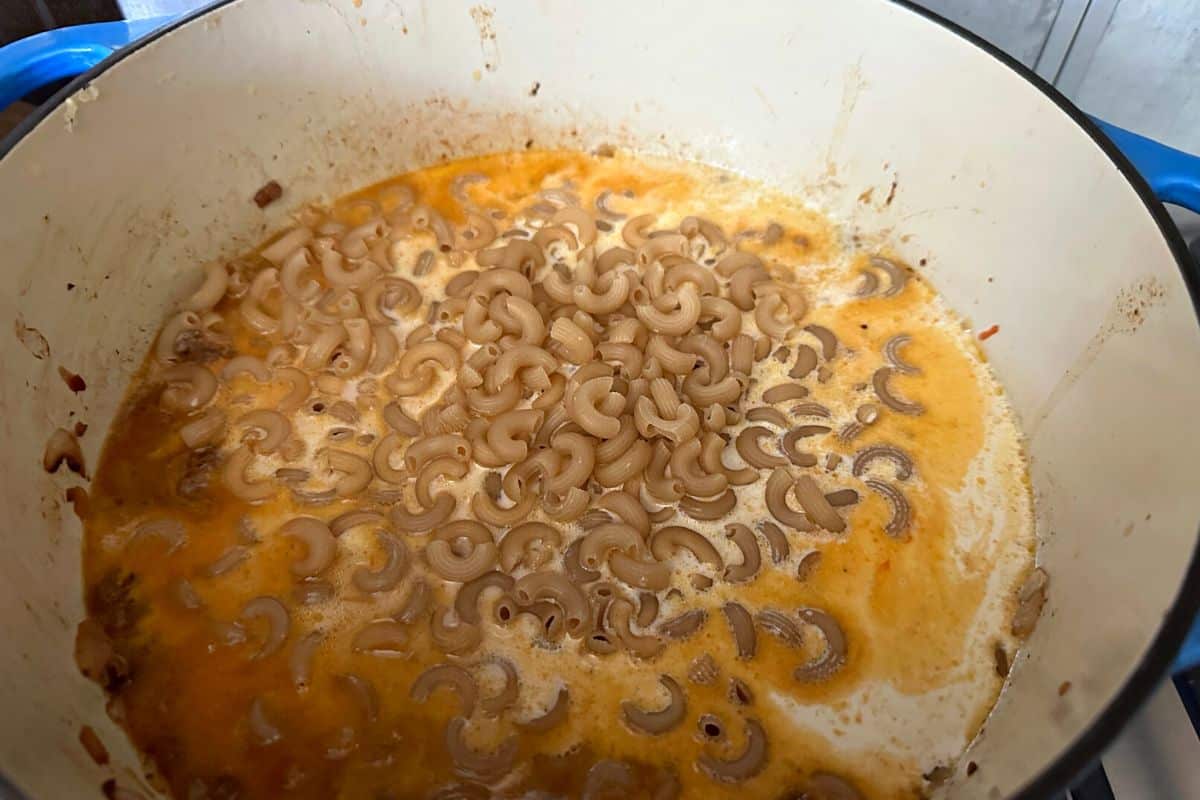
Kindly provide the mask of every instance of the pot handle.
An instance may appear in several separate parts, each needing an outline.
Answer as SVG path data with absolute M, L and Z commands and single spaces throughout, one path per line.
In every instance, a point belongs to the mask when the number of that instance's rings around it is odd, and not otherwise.
M 1121 128 L 1093 117 L 1093 121 L 1136 167 L 1160 201 L 1184 207 L 1200 214 L 1200 158 Z
M 1183 643 L 1173 665 L 1173 673 L 1178 674 L 1200 668 L 1200 619 L 1194 622 Z
M 172 17 L 153 18 L 86 24 L 42 32 L 0 47 L 0 111 L 31 92 L 55 81 L 84 73 L 123 47 L 172 21 Z

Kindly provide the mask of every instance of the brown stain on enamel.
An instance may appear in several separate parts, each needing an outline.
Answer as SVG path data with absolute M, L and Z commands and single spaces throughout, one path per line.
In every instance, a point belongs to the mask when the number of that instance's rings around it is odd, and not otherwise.
M 991 549 L 971 551 L 963 568 L 952 553 L 950 494 L 960 489 L 983 442 L 986 398 L 960 339 L 921 316 L 934 294 L 915 274 L 897 297 L 854 300 L 834 309 L 812 303 L 807 321 L 829 326 L 841 340 L 831 384 L 816 387 L 812 400 L 844 393 L 874 403 L 869 381 L 885 341 L 901 332 L 914 336 L 904 354 L 923 374 L 893 378 L 895 392 L 926 407 L 914 418 L 887 411 L 854 442 L 822 445 L 846 457 L 873 442 L 891 442 L 914 454 L 918 476 L 898 484 L 914 507 L 909 536 L 901 542 L 883 533 L 890 511 L 883 499 L 859 486 L 862 501 L 847 512 L 846 535 L 790 535 L 794 552 L 802 542 L 820 548 L 823 560 L 806 582 L 773 567 L 764 551 L 763 569 L 752 583 L 718 586 L 692 600 L 710 613 L 703 630 L 646 665 L 619 653 L 606 659 L 577 655 L 574 645 L 533 655 L 539 668 L 558 672 L 570 688 L 570 717 L 582 730 L 565 726 L 521 739 L 519 762 L 566 747 L 581 732 L 587 746 L 575 756 L 540 761 L 531 784 L 559 791 L 579 791 L 578 774 L 590 758 L 626 759 L 676 769 L 685 797 L 775 796 L 817 769 L 847 775 L 870 797 L 916 797 L 922 767 L 884 753 L 852 756 L 837 748 L 838 733 L 796 724 L 770 696 L 773 690 L 803 706 L 831 707 L 850 720 L 859 712 L 846 699 L 865 686 L 884 681 L 905 694 L 938 690 L 962 664 L 971 620 L 984 595 Z M 341 556 L 328 577 L 342 587 L 343 610 L 307 609 L 280 654 L 251 662 L 262 632 L 251 627 L 246 645 L 214 646 L 213 623 L 234 621 L 246 601 L 263 594 L 290 597 L 289 563 L 301 555 L 295 543 L 276 535 L 279 521 L 300 513 L 327 518 L 366 503 L 342 501 L 315 510 L 294 503 L 284 490 L 262 506 L 248 506 L 223 489 L 218 466 L 205 499 L 181 506 L 172 498 L 188 455 L 171 416 L 161 410 L 143 371 L 106 443 L 86 514 L 84 573 L 91 615 L 109 613 L 97 590 L 116 573 L 137 576 L 131 595 L 140 612 L 137 625 L 118 639 L 134 676 L 121 692 L 126 727 L 136 745 L 153 759 L 177 796 L 186 796 L 192 780 L 232 776 L 248 797 L 373 797 L 386 788 L 397 797 L 415 796 L 452 773 L 441 731 L 458 710 L 457 697 L 441 689 L 424 705 L 409 700 L 409 686 L 426 667 L 451 659 L 432 649 L 427 621 L 418 626 L 410 658 L 384 659 L 350 652 L 354 631 L 338 624 L 339 618 L 394 612 L 406 595 L 406 584 L 373 602 L 344 587 L 358 562 Z M 675 224 L 674 206 L 719 222 L 727 232 L 778 222 L 786 233 L 773 247 L 747 239 L 742 248 L 796 267 L 800 281 L 814 289 L 823 280 L 857 281 L 854 270 L 826 266 L 841 257 L 839 231 L 832 223 L 797 201 L 760 191 L 734 202 L 735 179 L 709 171 L 670 172 L 621 154 L 599 159 L 577 153 L 533 151 L 463 160 L 399 177 L 337 201 L 333 213 L 350 225 L 371 214 L 357 199 L 386 201 L 388 188 L 404 185 L 453 223 L 464 217 L 449 188 L 453 176 L 478 172 L 490 179 L 465 189 L 475 205 L 512 211 L 532 205 L 537 190 L 569 184 L 587 207 L 604 188 L 614 190 L 613 207 L 662 212 L 664 224 Z M 818 654 L 820 637 L 808 628 L 805 647 L 795 651 L 759 630 L 757 658 L 739 662 L 720 605 L 730 598 L 754 608 L 826 608 L 839 619 L 850 643 L 847 665 L 829 681 L 802 685 L 791 678 L 795 667 Z M 769 761 L 760 776 L 741 786 L 715 785 L 692 766 L 702 752 L 729 759 L 742 750 L 746 717 L 761 720 L 771 741 Z M 656 737 L 633 734 L 620 721 L 620 703 L 629 698 L 648 710 L 666 704 L 658 675 L 673 675 L 688 692 L 688 715 L 678 728 Z M 189 544 L 167 558 L 164 544 L 152 538 L 125 549 L 106 544 L 106 537 L 126 538 L 139 520 L 165 512 L 186 524 Z M 255 521 L 262 539 L 252 558 L 221 579 L 199 577 L 201 570 L 237 542 L 237 522 L 245 514 Z M 299 694 L 290 683 L 286 657 L 299 637 L 316 626 L 330 634 L 318 651 L 312 687 Z M 371 680 L 380 697 L 380 722 L 367 729 L 352 698 L 333 681 L 347 671 Z M 265 747 L 251 740 L 246 711 L 257 696 L 285 738 Z M 689 662 L 707 652 L 723 667 L 715 686 L 698 686 L 686 680 Z M 729 731 L 724 745 L 703 744 L 696 735 L 697 718 L 707 713 L 719 714 Z M 187 611 L 172 593 L 181 578 L 189 578 L 206 605 L 204 612 Z M 512 733 L 511 725 L 483 721 L 474 744 L 485 751 Z M 757 693 L 754 705 L 740 709 L 728 700 L 729 677 L 743 678 Z M 231 393 L 255 393 L 271 403 L 286 390 L 280 382 L 261 387 L 243 375 Z M 230 331 L 240 352 L 265 353 L 264 341 L 238 324 Z M 500 650 L 531 647 L 511 625 L 494 631 Z M 994 690 L 963 724 L 966 735 L 978 727 L 1001 685 L 995 677 Z M 549 703 L 558 687 L 533 679 L 523 689 Z M 343 729 L 358 731 L 352 753 L 338 754 Z M 374 431 L 385 429 L 375 411 L 363 416 Z M 438 587 L 435 601 L 448 606 L 453 593 Z M 370 545 L 371 530 L 345 534 Z M 976 667 L 991 672 L 990 649 Z M 422 537 L 408 537 L 411 554 L 420 549 Z

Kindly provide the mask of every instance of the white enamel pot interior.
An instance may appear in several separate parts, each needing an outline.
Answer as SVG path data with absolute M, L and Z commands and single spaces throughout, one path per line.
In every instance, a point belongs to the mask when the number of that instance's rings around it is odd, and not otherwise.
M 197 262 L 244 249 L 281 225 L 294 203 L 339 193 L 441 159 L 534 145 L 587 148 L 605 142 L 721 164 L 814 199 L 871 242 L 887 243 L 923 270 L 954 307 L 979 328 L 1001 325 L 985 348 L 1028 432 L 1044 564 L 1051 576 L 1048 606 L 999 703 L 966 758 L 979 768 L 950 780 L 946 797 L 1040 796 L 1062 785 L 1094 758 L 1163 673 L 1198 601 L 1193 557 L 1200 500 L 1192 482 L 1200 428 L 1188 422 L 1200 404 L 1200 339 L 1180 241 L 1138 177 L 1063 99 L 982 46 L 905 6 L 873 0 L 728 4 L 711 0 L 569 4 L 508 0 L 493 9 L 467 3 L 248 0 L 224 5 L 128 51 L 64 93 L 54 110 L 14 138 L 0 163 L 0 314 L 9 333 L 0 339 L 4 438 L 0 483 L 6 527 L 0 571 L 0 771 L 30 798 L 88 797 L 111 772 L 94 766 L 76 740 L 82 723 L 97 729 L 121 770 L 138 770 L 135 756 L 105 715 L 100 691 L 78 675 L 71 658 L 74 627 L 81 618 L 80 525 L 63 500 L 70 476 L 45 474 L 39 463 L 52 430 L 82 419 L 86 460 L 95 463 L 110 420 L 169 303 L 192 287 Z M 268 178 L 286 186 L 285 200 L 259 212 L 248 200 Z M 89 388 L 74 395 L 58 376 L 60 365 L 84 376 Z

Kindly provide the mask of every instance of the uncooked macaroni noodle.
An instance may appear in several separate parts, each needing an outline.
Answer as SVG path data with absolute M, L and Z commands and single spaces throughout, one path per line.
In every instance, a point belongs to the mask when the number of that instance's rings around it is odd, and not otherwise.
M 713 169 L 612 155 L 528 151 L 428 167 L 325 206 L 307 206 L 255 253 L 198 267 L 193 291 L 171 309 L 110 435 L 85 514 L 88 620 L 80 627 L 80 666 L 112 695 L 111 710 L 145 758 L 159 787 L 176 798 L 793 797 L 833 800 L 924 796 L 948 773 L 985 718 L 1045 592 L 1044 574 L 1034 570 L 1032 502 L 1017 427 L 973 340 L 919 273 L 889 252 L 856 250 L 837 226 L 801 202 Z M 68 458 L 70 441 L 57 441 L 47 463 Z

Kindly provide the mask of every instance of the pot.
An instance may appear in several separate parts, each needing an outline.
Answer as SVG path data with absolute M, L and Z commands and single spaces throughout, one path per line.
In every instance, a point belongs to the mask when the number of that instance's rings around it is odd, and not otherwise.
M 1200 338 L 1195 309 L 1196 275 L 1180 238 L 1147 183 L 1100 128 L 1034 75 L 980 40 L 909 5 L 878 0 L 728 5 L 708 0 L 558 4 L 513 0 L 495 6 L 401 0 L 387 4 L 242 0 L 169 24 L 78 78 L 4 143 L 0 163 L 0 317 L 11 334 L 0 339 L 5 452 L 0 462 L 0 495 L 8 524 L 0 566 L 0 769 L 24 797 L 89 797 L 112 771 L 140 773 L 136 757 L 71 659 L 80 599 L 80 526 L 63 493 L 80 479 L 38 466 L 50 432 L 84 421 L 84 464 L 95 464 L 108 427 L 169 303 L 188 291 L 194 263 L 246 249 L 284 224 L 289 202 L 331 196 L 440 159 L 529 146 L 588 148 L 604 143 L 716 163 L 813 199 L 869 242 L 887 243 L 914 265 L 979 329 L 1000 326 L 984 347 L 1027 432 L 1040 535 L 1039 560 L 1051 577 L 1047 607 L 985 727 L 943 790 L 945 797 L 1041 797 L 1061 788 L 1099 754 L 1167 670 L 1200 603 L 1200 570 L 1195 557 L 1200 501 L 1193 479 L 1200 435 L 1190 417 L 1200 405 Z M 0 98 L 81 69 L 142 31 L 123 26 L 55 34 L 4 51 Z M 1196 203 L 1199 169 L 1183 155 L 1112 130 L 1169 200 Z M 114 765 L 100 769 L 76 742 L 82 725 L 91 726 L 110 749 Z M 260 211 L 248 201 L 268 179 L 286 186 L 285 200 Z M 59 368 L 83 376 L 87 389 L 73 392 Z

